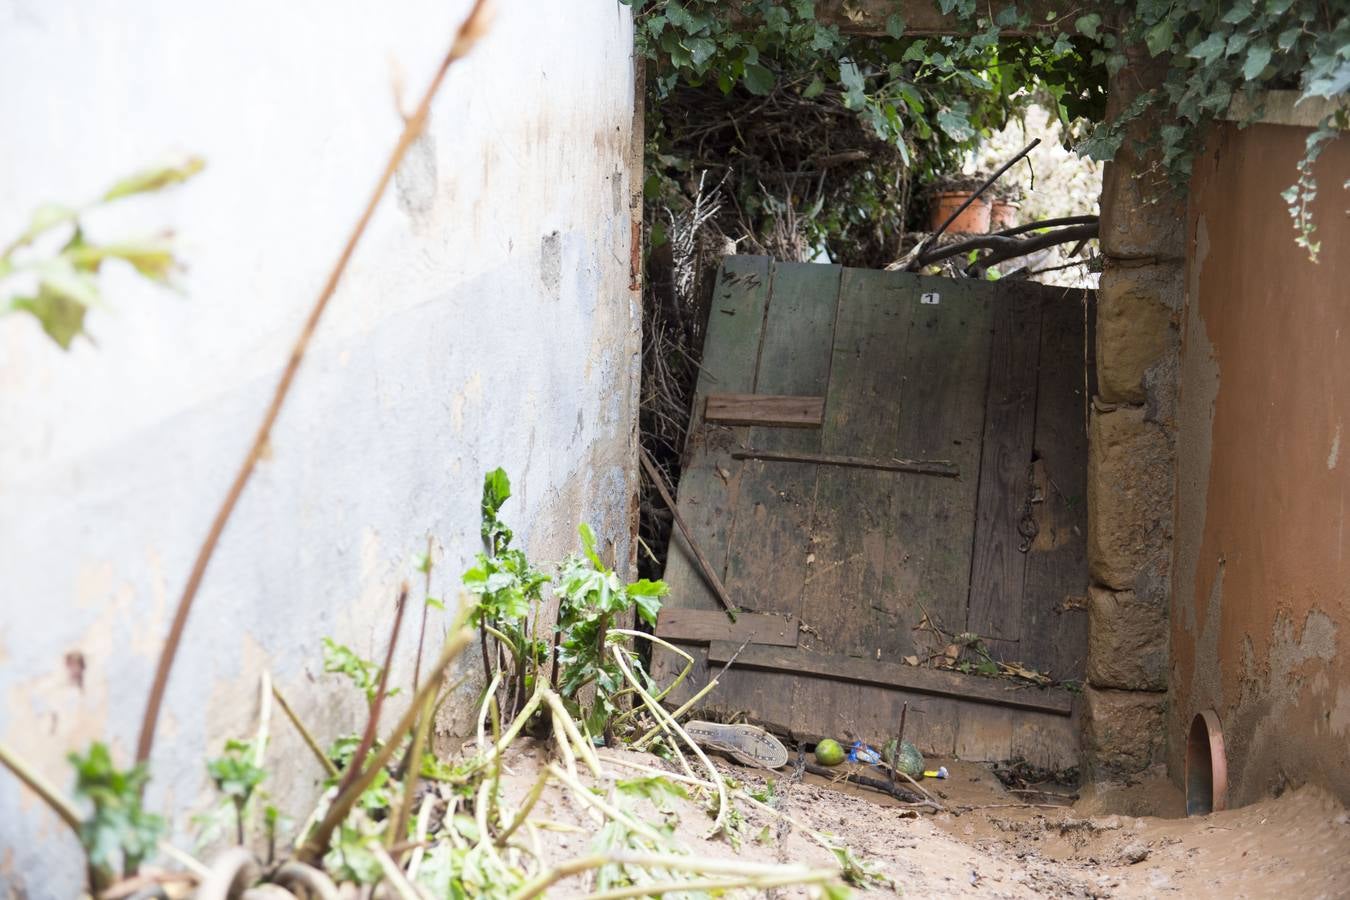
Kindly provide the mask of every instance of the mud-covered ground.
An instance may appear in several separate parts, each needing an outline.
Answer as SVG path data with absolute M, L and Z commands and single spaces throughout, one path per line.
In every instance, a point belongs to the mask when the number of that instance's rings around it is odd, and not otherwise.
M 893 881 L 895 889 L 874 887 L 860 896 L 952 897 L 1285 897 L 1306 900 L 1350 896 L 1350 818 L 1343 807 L 1322 792 L 1308 787 L 1246 808 L 1184 819 L 1180 794 L 1159 775 L 1132 785 L 1104 787 L 1062 797 L 1011 793 L 983 765 L 946 761 L 952 778 L 923 782 L 945 808 L 941 813 L 903 806 L 880 794 L 810 776 L 795 784 L 789 774 L 773 773 L 775 806 L 810 827 L 837 837 Z M 712 819 L 705 806 L 679 799 L 670 810 L 660 812 L 643 801 L 633 810 L 648 820 L 672 822 L 680 849 L 698 856 L 830 865 L 830 854 L 795 828 L 746 808 L 739 849 L 722 838 L 706 838 Z M 538 832 L 546 855 L 556 860 L 588 854 L 596 840 L 585 810 L 566 791 L 548 789 L 533 815 L 563 827 Z M 523 797 L 535 780 L 543 751 L 526 746 L 515 751 L 503 777 L 509 795 Z M 620 761 L 668 767 L 650 755 L 602 750 L 611 773 L 627 777 L 644 774 L 618 765 Z M 766 775 L 717 761 L 725 775 L 749 786 L 764 782 Z M 577 896 L 590 889 L 585 878 L 561 883 L 551 896 Z M 805 896 L 801 890 L 780 889 L 771 894 L 783 898 Z

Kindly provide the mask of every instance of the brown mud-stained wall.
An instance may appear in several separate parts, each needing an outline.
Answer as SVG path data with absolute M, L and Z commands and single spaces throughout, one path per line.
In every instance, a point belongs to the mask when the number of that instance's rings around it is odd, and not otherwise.
M 1317 265 L 1296 245 L 1281 192 L 1294 180 L 1308 130 L 1294 126 L 1216 127 L 1193 175 L 1187 224 L 1187 293 L 1181 357 L 1168 756 L 1173 779 L 1182 779 L 1186 725 L 1197 711 L 1213 707 L 1221 718 L 1228 755 L 1230 804 L 1242 804 L 1302 783 L 1317 783 L 1350 800 L 1350 538 L 1345 529 L 1350 486 L 1350 227 L 1342 185 L 1350 175 L 1350 137 L 1341 136 L 1328 146 L 1315 170 L 1322 188 L 1314 209 L 1322 251 Z

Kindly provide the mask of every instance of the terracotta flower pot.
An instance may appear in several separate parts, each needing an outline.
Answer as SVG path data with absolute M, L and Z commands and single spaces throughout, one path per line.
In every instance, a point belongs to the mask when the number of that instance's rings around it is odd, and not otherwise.
M 989 231 L 991 209 L 987 199 L 979 197 L 957 217 L 944 233 L 969 234 L 983 234 Z M 930 228 L 936 231 L 957 208 L 971 196 L 972 191 L 950 191 L 934 194 Z
M 1006 200 L 995 200 L 991 206 L 990 219 L 990 232 L 997 232 L 1018 225 L 1018 205 Z

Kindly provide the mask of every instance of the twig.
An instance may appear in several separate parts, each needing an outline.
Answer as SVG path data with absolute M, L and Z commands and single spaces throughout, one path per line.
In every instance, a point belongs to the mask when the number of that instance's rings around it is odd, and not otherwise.
M 416 691 L 419 685 L 421 666 L 429 607 L 427 602 L 430 598 L 431 582 L 433 541 L 429 533 L 427 540 L 427 547 L 425 559 L 425 582 L 423 608 L 413 675 L 412 690 Z
M 79 838 L 81 825 L 81 817 L 69 800 L 64 797 L 37 772 L 0 742 L 0 761 L 26 785 L 38 795 L 44 802 Z
M 1009 237 L 1031 231 L 1071 225 L 1096 224 L 1100 221 L 1097 215 L 1078 215 L 1052 218 L 1031 222 L 1001 230 L 992 234 L 1005 237 Z
M 844 781 L 871 788 L 891 796 L 895 799 L 906 802 L 919 802 L 918 797 L 907 790 L 896 786 L 883 780 L 845 771 L 839 771 L 812 763 L 805 763 L 806 771 L 817 776 L 829 779 L 833 782 Z
M 363 768 L 366 757 L 373 743 L 383 705 L 387 695 L 386 690 L 388 677 L 397 643 L 408 594 L 408 586 L 405 581 L 400 589 L 383 667 L 380 672 L 376 691 L 360 742 L 344 772 L 338 788 L 340 794 L 349 787 Z
M 977 262 L 976 268 L 982 270 L 1003 261 L 1026 255 L 1044 248 L 1072 241 L 1083 241 L 1098 237 L 1099 226 L 1094 224 L 1069 227 L 1030 239 L 1016 242 L 1016 246 L 1008 246 L 1001 250 L 997 249 Z
M 306 745 L 324 768 L 329 777 L 337 777 L 340 773 L 336 766 L 319 745 L 313 736 L 290 706 L 273 681 L 272 686 L 272 694 L 280 707 L 300 735 Z
M 922 258 L 924 250 L 945 231 L 958 216 L 968 207 L 985 191 L 990 187 L 1009 169 L 1041 143 L 1041 138 L 1036 138 L 1016 155 L 997 170 L 955 210 L 947 218 L 936 230 L 923 239 L 912 255 L 916 262 Z
M 751 638 L 746 638 L 736 650 L 728 659 L 712 680 L 716 682 L 724 675 L 744 649 L 751 643 Z
M 934 250 L 920 261 L 920 265 L 928 265 L 966 252 L 973 249 L 991 249 L 993 253 L 977 262 L 981 269 L 1010 258 L 1026 255 L 1049 246 L 1098 236 L 1098 224 L 1088 224 L 1066 227 L 1034 238 L 1016 239 L 996 234 L 971 237 Z
M 717 574 L 695 541 L 690 529 L 680 513 L 664 479 L 644 448 L 639 447 L 639 455 L 642 466 L 656 487 L 661 497 L 671 511 L 677 526 L 684 537 L 710 586 L 732 622 L 736 622 L 736 613 L 738 609 L 731 599 Z
M 279 415 L 310 342 L 355 250 L 389 184 L 407 152 L 424 128 L 432 102 L 451 64 L 466 55 L 486 31 L 492 5 L 491 0 L 475 0 L 413 114 L 405 120 L 405 126 L 364 208 L 327 278 L 292 348 L 288 361 L 252 442 L 198 552 L 164 643 L 150 691 L 138 739 L 136 760 L 143 763 L 149 759 L 165 691 L 193 603 L 221 536 L 258 462 L 269 443 L 271 430 Z

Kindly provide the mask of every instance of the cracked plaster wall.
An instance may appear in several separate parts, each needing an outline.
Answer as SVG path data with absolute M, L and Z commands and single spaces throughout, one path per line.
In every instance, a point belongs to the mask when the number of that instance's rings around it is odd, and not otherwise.
M 72 781 L 64 755 L 98 737 L 128 762 L 160 640 L 198 544 L 263 411 L 295 334 L 400 129 L 391 84 L 402 83 L 408 104 L 420 93 L 468 4 L 240 3 L 206 6 L 157 0 L 125 7 L 20 0 L 0 11 L 0 118 L 10 126 L 0 148 L 0 234 L 17 234 L 39 202 L 79 200 L 171 150 L 202 154 L 209 168 L 185 188 L 122 205 L 90 223 L 94 237 L 173 227 L 190 266 L 183 297 L 160 292 L 109 266 L 104 284 L 108 307 L 88 317 L 95 340 L 62 353 L 24 317 L 0 317 L 0 736 L 63 789 Z M 612 0 L 551 4 L 504 0 L 488 39 L 449 75 L 429 122 L 372 223 L 322 324 L 262 463 L 223 538 L 190 620 L 159 731 L 149 802 L 182 822 L 209 797 L 202 760 L 225 740 L 256 729 L 258 673 L 266 667 L 323 738 L 355 728 L 362 704 L 322 672 L 319 638 L 328 634 L 370 657 L 383 649 L 395 589 L 430 536 L 436 550 L 431 593 L 454 600 L 459 574 L 478 547 L 478 500 L 483 470 L 503 464 L 516 487 L 505 513 L 532 555 L 555 560 L 574 547 L 577 521 L 590 520 L 620 563 L 629 563 L 639 356 L 638 295 L 630 290 L 633 82 L 631 13 Z M 0 896 L 73 897 L 83 876 L 71 835 L 6 773 L 0 773 Z M 272 758 L 288 775 L 270 785 L 283 807 L 302 820 L 319 778 L 283 717 L 275 716 Z M 414 642 L 407 627 L 392 677 L 409 680 Z M 438 613 L 428 629 L 433 647 L 447 624 Z M 442 721 L 448 741 L 460 722 Z
M 1213 707 L 1222 721 L 1228 756 L 1231 804 L 1244 804 L 1300 783 L 1317 783 L 1350 800 L 1350 576 L 1350 544 L 1345 529 L 1350 463 L 1340 452 L 1345 426 L 1350 423 L 1350 302 L 1350 226 L 1339 185 L 1350 173 L 1350 142 L 1341 137 L 1327 148 L 1315 171 L 1324 188 L 1314 208 L 1323 257 L 1315 266 L 1295 244 L 1280 192 L 1293 180 L 1307 129 L 1274 125 L 1216 127 L 1192 177 L 1188 222 L 1188 281 L 1180 371 L 1168 757 L 1173 779 L 1182 780 L 1187 725 L 1197 711 Z

